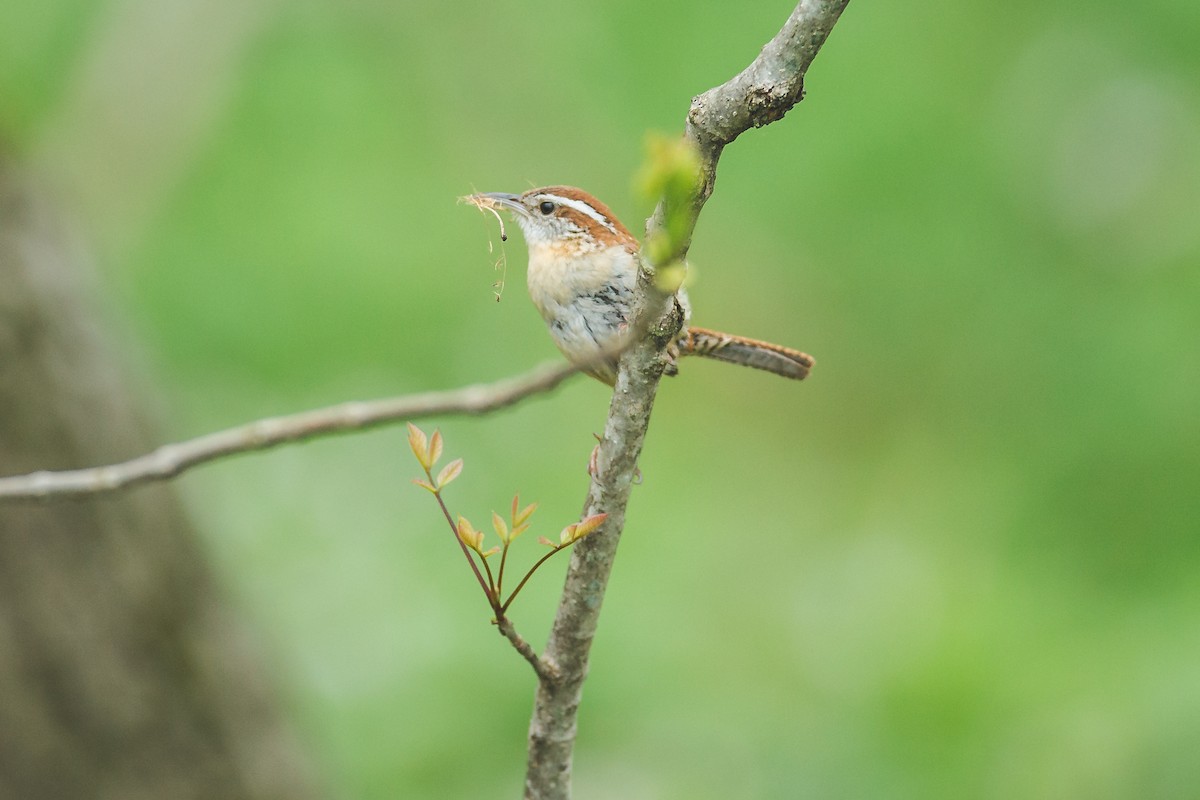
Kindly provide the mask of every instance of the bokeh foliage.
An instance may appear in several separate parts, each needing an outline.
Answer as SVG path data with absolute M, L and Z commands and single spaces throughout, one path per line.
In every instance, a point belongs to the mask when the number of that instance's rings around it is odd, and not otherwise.
M 661 390 L 586 690 L 576 774 L 580 797 L 1184 798 L 1200 783 L 1200 376 L 1195 357 L 1200 326 L 1200 6 L 1188 1 L 966 4 L 852 3 L 809 73 L 808 98 L 781 123 L 747 134 L 727 150 L 692 248 L 696 322 L 805 348 L 819 359 L 813 377 L 799 385 L 717 364 L 691 363 Z M 282 2 L 258 4 L 89 0 L 0 4 L 0 127 L 73 212 L 93 252 L 113 316 L 161 398 L 166 433 L 177 437 L 314 404 L 494 379 L 556 355 L 523 291 L 524 246 L 517 235 L 501 248 L 492 222 L 453 202 L 458 194 L 567 182 L 593 190 L 636 231 L 646 213 L 631 189 L 647 130 L 678 131 L 690 97 L 738 72 L 785 19 L 791 5 L 654 4 Z M 257 622 L 302 731 L 338 797 L 515 797 L 520 785 L 532 676 L 488 625 L 484 607 L 412 473 L 399 429 L 314 444 L 208 467 L 181 481 L 233 593 Z M 575 519 L 586 488 L 585 462 L 607 406 L 604 387 L 584 380 L 486 420 L 440 420 L 471 474 L 446 492 L 453 509 L 484 519 L 498 496 L 540 500 L 542 519 Z M 547 631 L 563 565 L 550 564 L 523 596 L 515 622 L 537 644 Z M 492 300 L 493 261 L 508 257 L 502 302 Z

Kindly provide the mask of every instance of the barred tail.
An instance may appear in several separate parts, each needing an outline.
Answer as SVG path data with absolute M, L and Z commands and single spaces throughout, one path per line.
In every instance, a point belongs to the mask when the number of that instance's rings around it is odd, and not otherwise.
M 812 357 L 802 352 L 770 343 L 701 328 L 690 327 L 677 343 L 680 355 L 697 355 L 764 370 L 785 377 L 798 380 L 806 377 L 815 363 Z

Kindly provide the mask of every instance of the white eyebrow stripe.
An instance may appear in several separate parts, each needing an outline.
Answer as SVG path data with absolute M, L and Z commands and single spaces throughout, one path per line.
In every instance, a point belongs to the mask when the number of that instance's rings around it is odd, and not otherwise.
M 598 222 L 611 232 L 615 234 L 617 230 L 610 220 L 600 213 L 590 205 L 582 201 L 563 197 L 551 194 L 545 194 L 540 196 L 576 210 L 590 217 Z

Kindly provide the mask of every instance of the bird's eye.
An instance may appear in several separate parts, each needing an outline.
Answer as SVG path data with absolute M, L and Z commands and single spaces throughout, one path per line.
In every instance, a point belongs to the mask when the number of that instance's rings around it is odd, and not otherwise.
M 544 201 L 539 204 L 539 209 L 543 215 L 549 215 L 553 213 L 555 209 L 555 203 L 548 201 Z

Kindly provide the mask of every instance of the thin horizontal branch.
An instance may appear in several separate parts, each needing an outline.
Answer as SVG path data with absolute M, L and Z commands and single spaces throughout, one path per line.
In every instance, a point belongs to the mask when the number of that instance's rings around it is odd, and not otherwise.
M 479 384 L 449 391 L 424 393 L 370 401 L 350 402 L 285 416 L 264 419 L 178 443 L 165 445 L 145 455 L 113 465 L 64 471 L 41 471 L 25 475 L 0 478 L 0 502 L 6 501 L 74 497 L 109 492 L 146 482 L 170 479 L 191 468 L 221 458 L 328 435 L 358 431 L 403 420 L 446 414 L 483 414 L 511 405 L 530 395 L 551 390 L 580 369 L 568 364 L 543 365 L 519 376 L 487 384 Z

